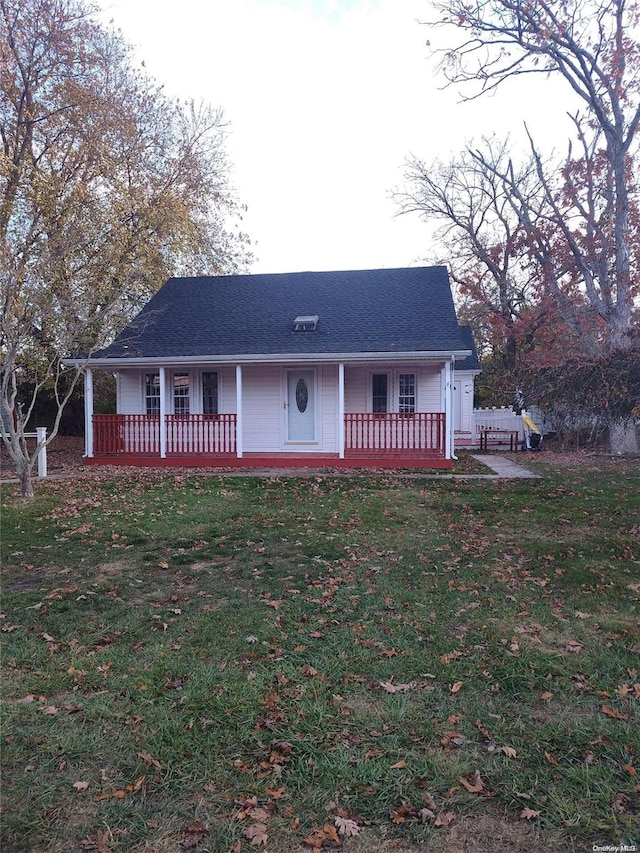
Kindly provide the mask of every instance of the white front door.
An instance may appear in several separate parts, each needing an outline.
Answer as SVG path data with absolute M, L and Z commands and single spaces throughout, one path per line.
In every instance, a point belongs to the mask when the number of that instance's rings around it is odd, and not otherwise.
M 307 443 L 316 441 L 315 373 L 311 371 L 289 371 L 287 375 L 287 398 L 286 402 L 287 414 L 286 420 L 287 430 L 287 441 Z

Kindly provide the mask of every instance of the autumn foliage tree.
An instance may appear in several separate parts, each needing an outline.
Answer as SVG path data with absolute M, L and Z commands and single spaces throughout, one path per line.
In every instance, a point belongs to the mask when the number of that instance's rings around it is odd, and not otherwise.
M 531 136 L 527 180 L 509 155 L 497 158 L 489 151 L 478 148 L 466 153 L 488 181 L 496 183 L 518 223 L 517 263 L 532 281 L 532 319 L 542 334 L 549 326 L 538 321 L 552 305 L 561 339 L 553 349 L 607 361 L 617 351 L 627 352 L 638 345 L 634 331 L 638 289 L 638 129 L 640 122 L 640 11 L 636 0 L 495 0 L 474 4 L 458 0 L 438 0 L 433 4 L 440 17 L 432 24 L 454 29 L 463 36 L 443 54 L 441 69 L 450 84 L 462 85 L 469 98 L 480 97 L 523 75 L 550 75 L 565 82 L 572 100 L 580 105 L 571 117 L 571 140 L 564 162 L 547 160 Z M 624 415 L 618 407 L 610 407 L 609 432 L 612 452 L 638 452 L 632 407 Z M 494 242 L 505 249 L 503 235 L 497 234 Z M 486 260 L 479 254 L 477 258 L 486 269 Z M 536 191 L 531 192 L 532 175 Z
M 228 168 L 224 151 L 224 123 L 220 110 L 168 100 L 158 85 L 133 65 L 129 49 L 119 34 L 97 22 L 96 9 L 81 0 L 0 0 L 0 296 L 2 303 L 2 361 L 0 381 L 3 438 L 19 472 L 23 495 L 31 494 L 30 474 L 37 454 L 28 452 L 23 434 L 38 393 L 47 385 L 57 402 L 57 415 L 47 440 L 55 437 L 64 406 L 78 382 L 80 371 L 63 371 L 60 358 L 102 346 L 170 273 L 233 272 L 248 262 L 247 241 L 237 228 L 239 208 L 228 185 Z M 18 387 L 27 378 L 34 390 L 28 399 L 19 399 Z

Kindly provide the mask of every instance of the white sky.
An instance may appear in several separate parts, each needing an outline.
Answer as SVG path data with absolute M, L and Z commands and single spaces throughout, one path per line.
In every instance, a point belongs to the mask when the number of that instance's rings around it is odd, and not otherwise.
M 390 191 L 401 184 L 403 162 L 410 153 L 429 161 L 435 156 L 447 159 L 467 141 L 494 132 L 521 137 L 524 119 L 538 136 L 547 135 L 563 124 L 563 104 L 551 97 L 557 89 L 547 81 L 518 81 L 496 97 L 463 104 L 454 90 L 442 91 L 426 41 L 443 37 L 417 22 L 431 17 L 429 0 L 108 0 L 104 0 L 106 14 L 135 48 L 137 57 L 170 95 L 207 101 L 223 109 L 230 126 L 226 150 L 233 165 L 232 182 L 248 210 L 242 226 L 254 242 L 254 272 L 402 267 L 415 264 L 430 253 L 429 228 L 415 216 L 396 217 Z M 563 148 L 566 131 L 557 140 Z

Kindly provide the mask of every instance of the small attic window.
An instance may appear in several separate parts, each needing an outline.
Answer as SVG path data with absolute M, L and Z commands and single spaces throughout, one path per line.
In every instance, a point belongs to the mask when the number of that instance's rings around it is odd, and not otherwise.
M 319 315 L 300 315 L 295 318 L 293 329 L 296 332 L 306 332 L 315 331 L 319 320 Z

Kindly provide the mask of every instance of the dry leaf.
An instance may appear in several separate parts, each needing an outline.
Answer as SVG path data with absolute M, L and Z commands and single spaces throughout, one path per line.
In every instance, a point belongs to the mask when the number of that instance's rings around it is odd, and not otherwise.
M 517 755 L 517 751 L 513 748 L 509 746 L 503 746 L 499 749 L 509 758 L 515 758 Z
M 541 810 L 535 810 L 527 807 L 522 810 L 520 814 L 520 818 L 523 819 L 530 820 L 537 817 L 541 814 Z
M 544 755 L 548 762 L 554 766 L 558 766 L 558 762 L 549 752 L 545 750 Z
M 146 751 L 142 751 L 137 753 L 138 757 L 142 758 L 146 762 L 154 767 L 159 770 L 164 770 L 165 768 L 161 763 L 154 758 Z
M 421 821 L 424 823 L 435 819 L 435 812 L 430 809 L 425 807 L 425 808 L 420 809 L 418 813 Z
M 458 681 L 451 685 L 450 685 L 449 689 L 451 693 L 455 694 L 460 691 L 460 690 L 464 683 L 463 681 Z
M 584 644 L 580 643 L 576 641 L 570 641 L 566 644 L 565 649 L 566 651 L 572 653 L 580 653 L 585 649 Z
M 484 789 L 483 781 L 478 770 L 477 769 L 473 775 L 468 779 L 464 777 L 458 777 L 458 781 L 463 785 L 468 792 L 473 793 L 481 793 Z
M 553 696 L 553 693 L 549 692 L 550 691 L 545 691 L 540 695 L 540 699 L 546 701 L 550 700 Z
M 401 769 L 407 766 L 407 762 L 405 760 L 401 760 L 390 766 L 390 769 Z
M 354 837 L 360 832 L 360 828 L 356 822 L 350 819 L 344 818 L 337 816 L 334 821 L 340 835 L 347 837 Z
M 41 709 L 41 712 L 46 715 L 54 715 L 58 713 L 59 711 L 58 707 L 52 706 L 48 706 Z
M 387 692 L 391 694 L 399 692 L 406 691 L 414 689 L 416 685 L 413 681 L 409 683 L 399 684 L 393 684 L 390 680 L 385 682 L 379 682 L 379 685 Z
M 85 781 L 78 781 L 76 782 L 71 786 L 78 790 L 85 790 L 89 787 L 89 783 Z
M 249 839 L 252 846 L 257 846 L 266 845 L 268 838 L 266 825 L 262 823 L 255 823 L 246 827 L 243 833 L 245 837 Z
M 437 827 L 443 827 L 447 826 L 454 820 L 456 816 L 454 812 L 449 811 L 440 814 L 436 819 L 434 825 Z
M 603 713 L 610 717 L 614 719 L 626 721 L 629 720 L 629 714 L 626 714 L 614 709 L 607 705 L 602 705 L 601 709 Z
M 277 799 L 281 798 L 287 787 L 283 786 L 279 788 L 268 787 L 264 790 L 266 794 L 273 799 Z

